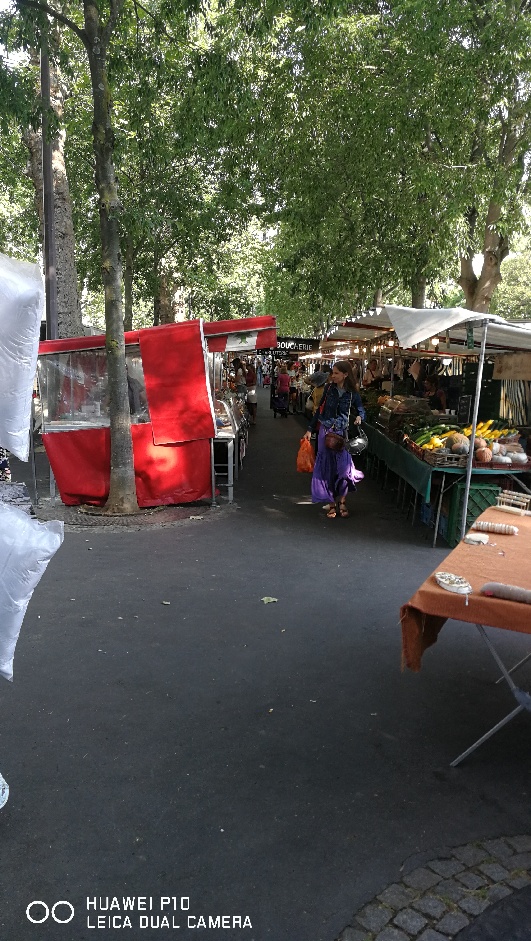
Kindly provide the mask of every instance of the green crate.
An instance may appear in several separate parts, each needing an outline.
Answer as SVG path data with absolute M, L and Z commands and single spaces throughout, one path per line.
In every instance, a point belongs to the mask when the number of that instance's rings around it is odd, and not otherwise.
M 470 488 L 466 522 L 466 531 L 470 528 L 472 524 L 486 508 L 494 505 L 501 488 L 495 484 L 478 483 L 472 482 Z M 465 482 L 460 481 L 451 489 L 451 497 L 448 515 L 448 523 L 447 532 L 444 538 L 453 549 L 461 539 L 461 527 Z

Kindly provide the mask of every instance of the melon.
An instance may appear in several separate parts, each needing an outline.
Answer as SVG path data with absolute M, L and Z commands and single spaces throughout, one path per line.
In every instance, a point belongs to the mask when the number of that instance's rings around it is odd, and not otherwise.
M 447 445 L 453 450 L 454 445 L 462 444 L 467 446 L 467 453 L 469 448 L 469 439 L 464 435 L 460 433 L 456 433 L 448 437 L 447 441 Z
M 452 453 L 464 455 L 469 453 L 469 444 L 467 440 L 466 443 L 460 442 L 452 445 L 451 449 Z

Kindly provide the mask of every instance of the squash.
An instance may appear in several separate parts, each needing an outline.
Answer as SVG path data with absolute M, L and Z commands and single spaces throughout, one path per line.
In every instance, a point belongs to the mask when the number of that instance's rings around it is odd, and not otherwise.
M 499 442 L 495 440 L 492 443 L 491 449 L 494 456 L 500 454 L 500 446 Z
M 508 465 L 512 464 L 512 460 L 509 456 L 505 455 L 497 454 L 494 458 L 495 462 L 503 464 Z
M 452 445 L 451 449 L 452 453 L 457 454 L 462 454 L 460 455 L 468 454 L 470 450 L 468 440 L 466 443 L 460 442 Z
M 475 450 L 485 448 L 487 447 L 487 443 L 486 440 L 480 437 L 476 437 L 474 440 L 474 448 Z
M 449 437 L 446 442 L 448 446 L 453 450 L 454 445 L 466 445 L 467 452 L 459 452 L 462 453 L 467 453 L 469 448 L 469 441 L 467 437 L 463 434 L 459 433 L 455 433 Z
M 510 452 L 510 456 L 512 463 L 525 464 L 528 459 L 527 454 L 520 452 Z M 509 451 L 506 455 L 509 456 Z
M 480 463 L 488 463 L 492 461 L 492 452 L 489 448 L 485 447 L 483 448 L 478 448 L 475 453 L 475 459 Z

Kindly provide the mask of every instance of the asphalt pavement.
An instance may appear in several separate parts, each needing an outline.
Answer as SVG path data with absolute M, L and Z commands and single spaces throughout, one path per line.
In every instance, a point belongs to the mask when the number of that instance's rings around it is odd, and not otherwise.
M 513 707 L 507 691 L 494 685 L 493 663 L 472 625 L 447 624 L 416 675 L 401 672 L 399 609 L 450 550 L 432 547 L 421 524 L 412 524 L 375 480 L 366 479 L 349 499 L 351 518 L 330 520 L 309 501 L 309 476 L 296 473 L 296 451 L 306 422 L 298 416 L 274 420 L 261 389 L 257 421 L 235 495 L 237 505 L 157 528 L 69 531 L 30 602 L 16 652 L 14 683 L 0 685 L 0 769 L 10 786 L 10 800 L 1 812 L 0 938 L 4 941 L 85 941 L 89 939 L 221 938 L 254 941 L 334 941 L 362 905 L 445 848 L 530 831 L 531 763 L 528 716 L 519 716 L 455 770 L 449 762 Z M 524 640 L 499 631 L 498 648 L 508 660 L 523 655 Z

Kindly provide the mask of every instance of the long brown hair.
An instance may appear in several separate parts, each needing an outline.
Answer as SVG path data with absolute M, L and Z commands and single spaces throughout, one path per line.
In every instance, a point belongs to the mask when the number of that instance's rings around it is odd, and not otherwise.
M 351 364 L 347 361 L 338 361 L 333 364 L 336 369 L 343 373 L 346 377 L 344 384 L 344 388 L 348 391 L 352 392 L 356 392 L 358 388 Z

